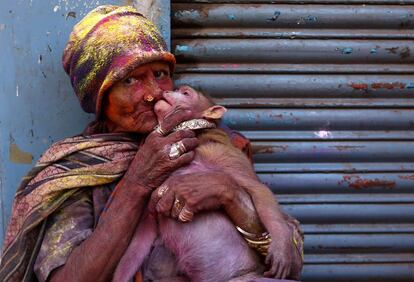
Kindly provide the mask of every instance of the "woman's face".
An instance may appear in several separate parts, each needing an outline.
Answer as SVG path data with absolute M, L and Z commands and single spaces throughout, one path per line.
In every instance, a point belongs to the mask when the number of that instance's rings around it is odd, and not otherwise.
M 171 91 L 173 88 L 173 84 L 168 63 L 163 62 L 153 62 L 138 67 L 130 73 L 127 77 L 113 85 L 106 96 L 104 104 L 104 111 L 106 126 L 110 132 L 122 132 L 145 133 L 150 133 L 157 124 L 157 118 L 154 112 L 154 106 L 155 102 L 162 98 L 163 91 Z

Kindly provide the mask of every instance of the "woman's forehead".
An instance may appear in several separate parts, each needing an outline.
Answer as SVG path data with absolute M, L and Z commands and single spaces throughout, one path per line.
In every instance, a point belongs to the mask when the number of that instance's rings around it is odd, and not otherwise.
M 130 72 L 129 75 L 134 75 L 145 72 L 145 71 L 150 70 L 165 70 L 169 71 L 169 65 L 167 62 L 159 61 L 155 61 L 157 62 L 152 62 L 145 64 L 139 66 Z

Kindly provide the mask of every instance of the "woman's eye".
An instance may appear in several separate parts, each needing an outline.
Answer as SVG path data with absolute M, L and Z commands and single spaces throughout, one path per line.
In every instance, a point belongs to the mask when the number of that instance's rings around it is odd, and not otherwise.
M 162 71 L 155 71 L 154 74 L 155 78 L 159 79 L 162 78 L 163 78 L 169 75 L 169 72 L 164 70 L 160 70 Z
M 133 77 L 129 77 L 127 78 L 123 81 L 125 85 L 130 85 L 134 84 L 137 80 L 137 79 Z

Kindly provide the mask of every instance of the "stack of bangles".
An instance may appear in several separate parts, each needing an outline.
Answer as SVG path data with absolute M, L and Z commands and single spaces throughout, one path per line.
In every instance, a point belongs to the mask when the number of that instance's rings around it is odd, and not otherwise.
M 236 229 L 240 232 L 247 243 L 248 245 L 259 253 L 264 256 L 267 256 L 269 247 L 272 241 L 272 239 L 269 233 L 265 232 L 261 234 L 253 234 L 248 232 L 244 230 L 238 226 L 236 226 Z

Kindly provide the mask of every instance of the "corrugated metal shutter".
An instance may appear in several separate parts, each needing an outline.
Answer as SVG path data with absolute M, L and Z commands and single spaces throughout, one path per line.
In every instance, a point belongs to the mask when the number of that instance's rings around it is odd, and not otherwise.
M 253 140 L 256 169 L 261 179 L 271 187 L 285 210 L 300 220 L 306 233 L 304 281 L 414 281 L 414 58 L 412 54 L 414 46 L 414 1 L 340 1 L 336 0 L 302 1 L 249 1 L 176 1 L 172 4 L 172 47 L 179 62 L 176 84 L 189 84 L 214 97 L 217 102 L 230 108 L 225 120 L 229 126 L 240 131 Z

